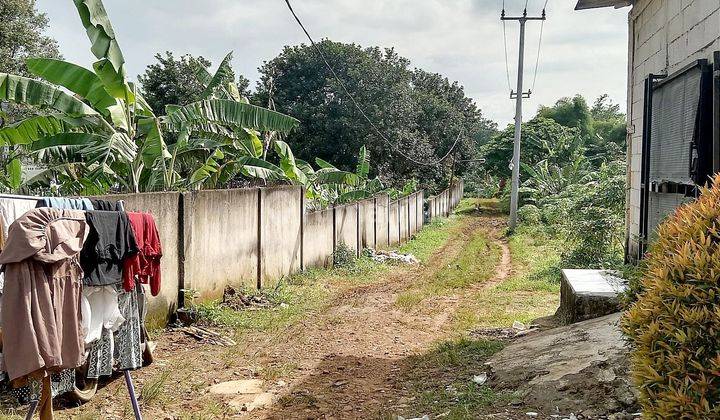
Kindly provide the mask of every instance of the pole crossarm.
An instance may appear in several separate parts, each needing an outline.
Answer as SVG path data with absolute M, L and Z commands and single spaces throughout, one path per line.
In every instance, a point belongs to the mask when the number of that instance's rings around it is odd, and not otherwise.
M 530 98 L 532 93 L 532 91 L 529 91 L 522 93 L 522 98 Z M 519 96 L 518 95 L 515 91 L 511 91 L 510 95 L 510 99 L 515 99 Z

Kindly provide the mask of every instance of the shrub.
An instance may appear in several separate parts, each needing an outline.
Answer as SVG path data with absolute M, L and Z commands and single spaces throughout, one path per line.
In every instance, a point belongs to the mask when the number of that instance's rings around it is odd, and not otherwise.
M 518 217 L 521 222 L 526 224 L 533 225 L 540 223 L 541 215 L 540 211 L 535 205 L 527 204 L 518 209 Z
M 643 291 L 623 319 L 623 329 L 634 345 L 632 357 L 632 370 L 641 394 L 640 400 L 647 418 L 720 418 L 720 175 L 715 178 L 712 189 L 704 189 L 699 200 L 676 210 L 673 216 L 659 227 L 657 240 L 651 247 L 642 281 Z
M 341 241 L 337 245 L 335 250 L 333 254 L 333 262 L 335 267 L 342 268 L 347 268 L 352 267 L 355 263 L 357 257 L 355 251 L 351 249 L 348 245 Z

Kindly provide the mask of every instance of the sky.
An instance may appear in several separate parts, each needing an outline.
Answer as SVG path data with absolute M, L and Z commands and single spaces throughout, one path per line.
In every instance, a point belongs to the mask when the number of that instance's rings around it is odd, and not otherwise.
M 496 121 L 502 129 L 514 119 L 515 103 L 510 100 L 503 39 L 503 26 L 499 19 L 503 0 L 293 0 L 292 5 L 315 40 L 323 38 L 368 46 L 395 47 L 398 53 L 412 61 L 413 66 L 441 74 L 464 85 L 467 95 L 473 98 L 486 117 Z M 185 54 L 202 55 L 217 65 L 229 51 L 234 51 L 233 69 L 249 78 L 253 87 L 258 77 L 257 68 L 280 53 L 284 46 L 308 42 L 281 0 L 104 0 L 125 58 L 129 76 L 133 79 L 152 63 L 157 52 L 172 51 L 177 55 Z M 538 54 L 540 22 L 527 22 L 525 90 L 534 86 L 532 97 L 524 101 L 524 120 L 531 119 L 539 105 L 551 105 L 561 97 L 581 94 L 592 100 L 605 92 L 625 110 L 627 55 L 627 8 L 617 10 L 610 8 L 587 11 L 574 11 L 575 0 L 548 0 L 537 79 L 534 72 Z M 89 50 L 89 43 L 71 0 L 37 0 L 37 8 L 47 14 L 50 20 L 48 34 L 57 39 L 66 60 L 90 67 L 94 59 Z M 519 26 L 518 22 L 506 22 L 506 33 L 510 82 L 515 89 L 517 74 Z M 520 14 L 526 0 L 505 0 L 507 15 Z M 528 14 L 539 14 L 546 0 L 528 0 Z

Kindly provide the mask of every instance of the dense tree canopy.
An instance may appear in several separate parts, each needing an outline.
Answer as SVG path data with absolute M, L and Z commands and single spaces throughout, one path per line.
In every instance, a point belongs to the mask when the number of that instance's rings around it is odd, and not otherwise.
M 0 5 L 0 73 L 10 73 L 25 76 L 30 76 L 24 60 L 31 57 L 59 58 L 60 56 L 57 42 L 52 38 L 44 34 L 48 24 L 48 17 L 36 9 L 35 0 L 1 0 Z M 13 122 L 31 114 L 27 107 L 3 102 L 0 105 L 0 127 Z
M 213 63 L 201 56 L 196 57 L 186 54 L 176 59 L 172 52 L 168 51 L 163 55 L 159 53 L 155 55 L 157 63 L 149 65 L 143 75 L 137 77 L 142 86 L 147 102 L 158 115 L 165 115 L 165 105 L 185 105 L 200 100 L 205 87 L 196 75 L 197 65 L 204 69 L 209 69 Z M 241 75 L 237 78 L 236 83 L 242 95 L 247 96 L 248 92 L 249 81 Z M 234 81 L 235 75 L 231 72 L 228 78 Z
M 341 169 L 351 169 L 355 163 L 355 152 L 365 144 L 376 164 L 376 170 L 387 184 L 396 185 L 414 177 L 432 189 L 447 181 L 452 159 L 445 160 L 442 165 L 428 166 L 419 165 L 403 157 L 398 151 L 416 161 L 434 162 L 447 153 L 458 136 L 462 139 L 456 150 L 458 160 L 473 158 L 477 154 L 476 142 L 482 142 L 494 132 L 495 125 L 484 118 L 471 99 L 467 98 L 461 86 L 439 75 L 411 69 L 409 60 L 400 56 L 392 49 L 368 48 L 324 40 L 319 44 L 328 61 L 369 118 L 387 139 L 381 138 L 352 103 L 313 48 L 305 45 L 286 47 L 280 55 L 260 68 L 261 77 L 254 102 L 264 105 L 273 104 L 278 111 L 292 115 L 301 121 L 300 129 L 290 134 L 287 140 L 300 158 L 308 160 L 316 156 L 337 163 Z

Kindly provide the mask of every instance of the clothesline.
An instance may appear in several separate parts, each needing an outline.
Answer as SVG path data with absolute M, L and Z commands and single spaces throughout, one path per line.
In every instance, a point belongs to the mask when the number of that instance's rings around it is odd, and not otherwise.
M 15 199 L 38 201 L 42 199 L 41 197 L 31 196 L 18 195 L 10 194 L 0 194 L 0 198 Z

